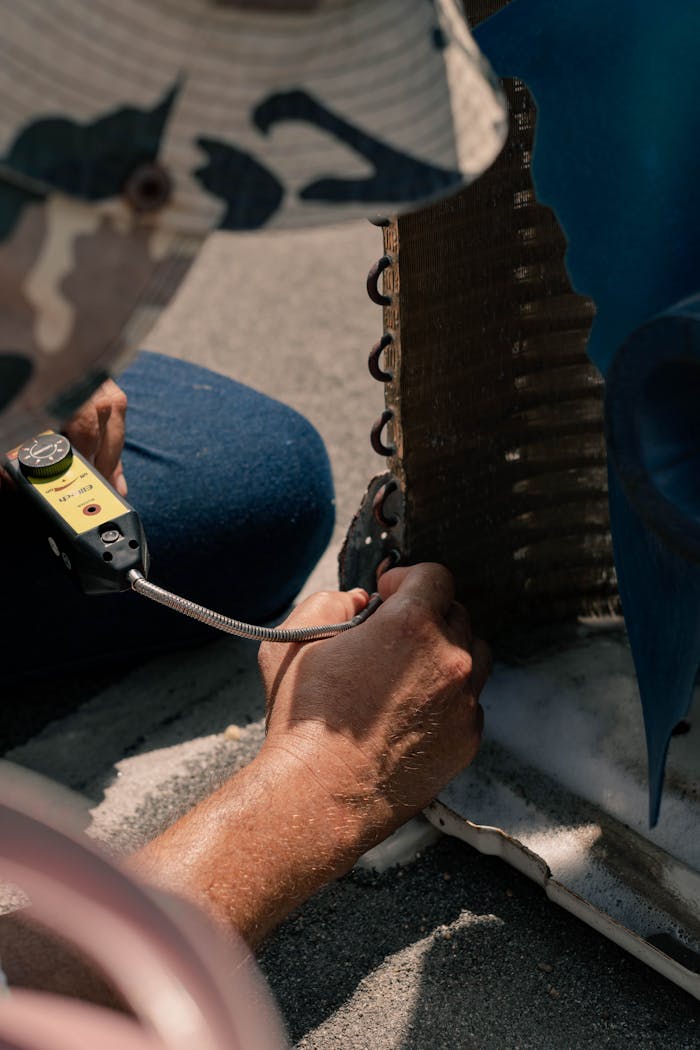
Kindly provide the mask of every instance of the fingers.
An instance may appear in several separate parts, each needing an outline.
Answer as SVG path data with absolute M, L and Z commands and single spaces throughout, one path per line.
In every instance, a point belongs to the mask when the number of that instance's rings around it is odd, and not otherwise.
M 492 654 L 489 645 L 480 638 L 473 638 L 468 614 L 465 607 L 454 601 L 446 618 L 450 637 L 455 643 L 468 650 L 471 656 L 472 666 L 470 681 L 474 695 L 478 698 L 490 674 L 492 667 Z
M 492 655 L 491 650 L 487 643 L 480 639 L 474 639 L 471 649 L 472 661 L 471 683 L 474 694 L 477 699 L 482 691 L 491 672 L 492 666 Z
M 91 398 L 78 411 L 65 426 L 64 432 L 72 444 L 89 462 L 93 464 L 99 447 L 100 435 L 100 424 L 99 419 Z
M 455 592 L 454 580 L 451 573 L 444 566 L 434 563 L 422 563 L 408 567 L 401 567 L 389 570 L 382 575 L 378 583 L 378 589 L 381 596 L 385 601 L 394 595 L 400 595 L 405 598 L 416 600 L 429 607 L 442 616 L 447 616 L 451 608 Z
M 96 469 L 120 491 L 122 495 L 126 495 L 126 489 L 121 461 L 121 456 L 124 444 L 127 402 L 126 396 L 112 380 L 107 380 L 94 396 L 99 425 L 99 442 L 94 461 Z
M 333 591 L 315 593 L 299 604 L 280 626 L 289 627 L 323 626 L 347 621 L 366 607 L 369 596 L 361 587 L 347 592 Z M 263 643 L 259 648 L 258 662 L 263 675 L 269 679 L 288 661 L 290 653 L 295 653 L 299 647 L 295 644 Z
M 347 592 L 335 591 L 316 592 L 298 605 L 281 626 L 286 627 L 297 627 L 321 625 L 339 623 L 348 620 L 365 608 L 368 600 L 368 593 L 360 587 Z
M 448 569 L 436 563 L 424 563 L 413 566 L 395 568 L 387 571 L 379 578 L 378 589 L 384 601 L 395 595 L 411 598 L 431 607 L 443 616 L 447 625 L 447 632 L 451 640 L 471 653 L 474 667 L 472 674 L 475 690 L 478 696 L 490 672 L 492 661 L 490 647 L 480 639 L 473 639 L 468 612 L 462 604 L 454 601 L 455 587 L 454 580 Z
M 120 458 L 116 469 L 112 475 L 111 479 L 111 483 L 116 490 L 123 496 L 126 497 L 128 493 L 128 485 L 125 477 L 123 464 Z
M 73 445 L 122 495 L 126 495 L 127 489 L 121 458 L 124 443 L 127 400 L 125 393 L 111 380 L 106 380 L 94 393 L 65 426 L 65 432 Z
M 448 633 L 452 639 L 458 644 L 467 648 L 471 648 L 472 637 L 471 624 L 469 616 L 465 607 L 461 604 L 457 602 L 453 602 L 445 618 L 448 626 Z

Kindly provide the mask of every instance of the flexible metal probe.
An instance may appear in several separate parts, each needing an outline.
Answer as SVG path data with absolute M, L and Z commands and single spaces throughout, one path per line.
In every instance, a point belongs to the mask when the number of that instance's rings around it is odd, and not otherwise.
M 302 643 L 331 637 L 348 630 L 362 623 L 378 608 L 383 601 L 377 593 L 373 594 L 365 608 L 348 621 L 332 625 L 291 628 L 270 628 L 248 624 L 228 617 L 183 598 L 152 583 L 135 568 L 127 574 L 133 590 L 163 605 L 226 633 L 251 640 L 287 643 Z
M 305 642 L 331 637 L 363 623 L 381 603 L 379 594 L 372 595 L 365 609 L 349 621 L 325 626 L 290 628 L 260 627 L 235 620 L 183 598 L 151 583 L 146 579 L 149 563 L 147 543 L 138 514 L 72 445 L 64 435 L 46 430 L 6 454 L 7 467 L 19 487 L 49 524 L 48 542 L 53 554 L 59 558 L 86 594 L 112 593 L 132 589 L 167 607 L 229 634 L 252 640 L 288 643 Z

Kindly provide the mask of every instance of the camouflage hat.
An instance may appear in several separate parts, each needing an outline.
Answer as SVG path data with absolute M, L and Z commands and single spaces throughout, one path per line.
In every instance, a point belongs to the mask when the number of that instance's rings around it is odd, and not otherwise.
M 458 0 L 121 0 L 9 0 L 4 5 L 0 55 L 0 430 L 5 446 L 70 414 L 132 345 L 144 337 L 159 310 L 168 302 L 208 231 L 313 225 L 363 215 L 399 212 L 458 189 L 485 169 L 498 154 L 506 134 L 505 105 L 465 23 Z

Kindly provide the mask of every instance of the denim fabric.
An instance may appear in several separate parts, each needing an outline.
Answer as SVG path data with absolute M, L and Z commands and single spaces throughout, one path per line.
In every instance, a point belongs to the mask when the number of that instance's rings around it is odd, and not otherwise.
M 328 543 L 334 522 L 334 501 L 330 465 L 320 436 L 305 419 L 283 404 L 207 369 L 145 351 L 119 380 L 129 399 L 124 463 L 130 502 L 142 518 L 151 554 L 150 579 L 164 587 L 231 616 L 259 623 L 273 619 L 290 605 Z M 47 547 L 45 526 L 19 495 L 3 499 L 0 529 L 3 546 L 3 629 L 5 653 L 12 653 L 8 674 L 55 670 L 111 661 L 222 635 L 133 593 L 83 597 Z

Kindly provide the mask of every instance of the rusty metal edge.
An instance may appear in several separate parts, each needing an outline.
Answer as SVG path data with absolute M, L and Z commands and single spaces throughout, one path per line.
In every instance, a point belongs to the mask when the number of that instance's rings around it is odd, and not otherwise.
M 700 977 L 595 906 L 553 878 L 546 862 L 523 844 L 500 828 L 472 823 L 439 800 L 434 800 L 424 812 L 428 820 L 441 831 L 467 843 L 485 855 L 498 857 L 543 888 L 548 898 L 587 924 L 639 960 L 664 976 L 696 999 L 700 1000 Z

